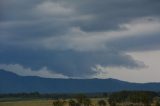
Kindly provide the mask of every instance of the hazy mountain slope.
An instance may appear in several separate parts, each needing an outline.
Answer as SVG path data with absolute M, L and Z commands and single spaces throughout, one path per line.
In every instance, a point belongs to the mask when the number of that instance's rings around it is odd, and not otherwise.
M 147 83 L 143 84 L 133 83 L 126 82 L 114 79 L 51 79 L 36 77 L 25 77 L 19 76 L 13 73 L 2 70 L 0 70 L 0 93 L 5 93 L 24 92 L 32 92 L 37 91 L 43 93 L 48 93 L 52 92 L 57 93 L 65 93 L 84 92 L 107 92 L 125 90 L 147 90 L 160 91 L 160 83 Z

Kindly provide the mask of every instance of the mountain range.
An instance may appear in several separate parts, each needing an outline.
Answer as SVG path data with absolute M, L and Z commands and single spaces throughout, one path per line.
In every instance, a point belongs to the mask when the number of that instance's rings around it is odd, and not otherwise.
M 14 93 L 31 92 L 50 93 L 86 93 L 105 92 L 112 92 L 124 90 L 143 90 L 156 91 L 160 91 L 160 83 L 134 83 L 123 81 L 118 80 L 114 79 L 78 79 L 60 79 L 44 78 L 33 76 L 20 76 L 14 73 L 3 70 L 0 70 L 0 93 Z

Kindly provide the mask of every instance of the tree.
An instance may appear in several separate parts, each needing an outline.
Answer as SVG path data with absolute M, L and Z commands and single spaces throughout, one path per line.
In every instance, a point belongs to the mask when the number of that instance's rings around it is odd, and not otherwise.
M 53 102 L 53 106 L 64 106 L 65 102 L 66 101 L 59 100 L 57 100 Z
M 153 102 L 154 106 L 160 106 L 160 101 L 158 97 L 157 97 L 153 99 Z
M 69 99 L 69 106 L 76 106 L 76 102 L 75 101 L 71 99 L 70 101 Z
M 158 102 L 155 102 L 155 106 L 160 106 L 160 102 L 156 101 Z
M 142 103 L 146 106 L 150 106 L 151 102 L 152 104 L 153 98 L 157 96 L 157 93 L 149 91 L 120 91 L 122 92 L 118 92 L 112 93 L 109 97 L 109 102 L 111 106 L 113 106 L 117 103 L 131 102 L 132 103 Z
M 98 103 L 99 106 L 106 106 L 106 102 L 103 100 L 99 100 Z
M 91 100 L 89 98 L 85 98 L 83 102 L 84 106 L 91 106 Z
M 86 96 L 82 94 L 78 94 L 76 97 L 77 102 L 81 105 L 83 104 L 85 99 L 86 99 Z
M 76 106 L 78 105 L 79 106 L 91 106 L 92 104 L 91 105 L 91 100 L 88 98 L 83 94 L 80 94 L 76 96 L 76 98 L 77 102 L 78 102 Z
M 110 106 L 116 106 L 116 103 L 114 102 L 110 102 Z

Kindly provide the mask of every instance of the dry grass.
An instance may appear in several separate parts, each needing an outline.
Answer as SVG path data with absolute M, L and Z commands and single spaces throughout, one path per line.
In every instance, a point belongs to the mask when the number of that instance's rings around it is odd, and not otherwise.
M 33 100 L 31 101 L 22 101 L 8 102 L 0 102 L 0 106 L 52 106 L 52 102 L 54 101 L 50 100 Z
M 27 101 L 20 101 L 6 102 L 0 102 L 0 106 L 52 106 L 52 104 L 54 100 L 31 100 Z M 93 106 L 98 106 L 97 103 L 97 101 L 100 99 L 91 99 Z M 64 105 L 67 106 L 68 106 L 68 104 Z M 109 106 L 108 104 L 107 106 Z

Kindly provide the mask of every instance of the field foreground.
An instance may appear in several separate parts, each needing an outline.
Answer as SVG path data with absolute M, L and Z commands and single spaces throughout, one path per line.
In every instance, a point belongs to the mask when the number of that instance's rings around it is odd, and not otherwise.
M 26 100 L 24 101 L 10 101 L 0 102 L 0 106 L 53 106 L 53 104 L 54 100 Z M 97 101 L 100 99 L 91 99 L 93 106 L 98 106 Z M 65 105 L 65 106 L 69 106 L 67 102 Z M 110 106 L 108 104 L 105 106 Z M 106 101 L 107 103 L 107 100 Z
M 94 97 L 88 94 L 88 95 L 83 94 L 67 95 L 69 96 L 62 94 L 64 95 L 46 94 L 32 93 L 26 94 L 28 93 L 16 94 L 5 94 L 0 96 L 0 106 L 160 106 L 160 96 L 159 92 L 145 91 L 122 91 L 120 92 L 116 92 L 108 94 L 108 96 L 105 92 L 102 97 L 102 94 L 101 96 L 97 94 L 97 96 L 94 95 Z M 51 97 L 52 95 L 52 99 Z
M 19 101 L 5 102 L 0 102 L 0 106 L 52 106 L 52 104 L 53 100 L 32 100 L 28 101 Z

